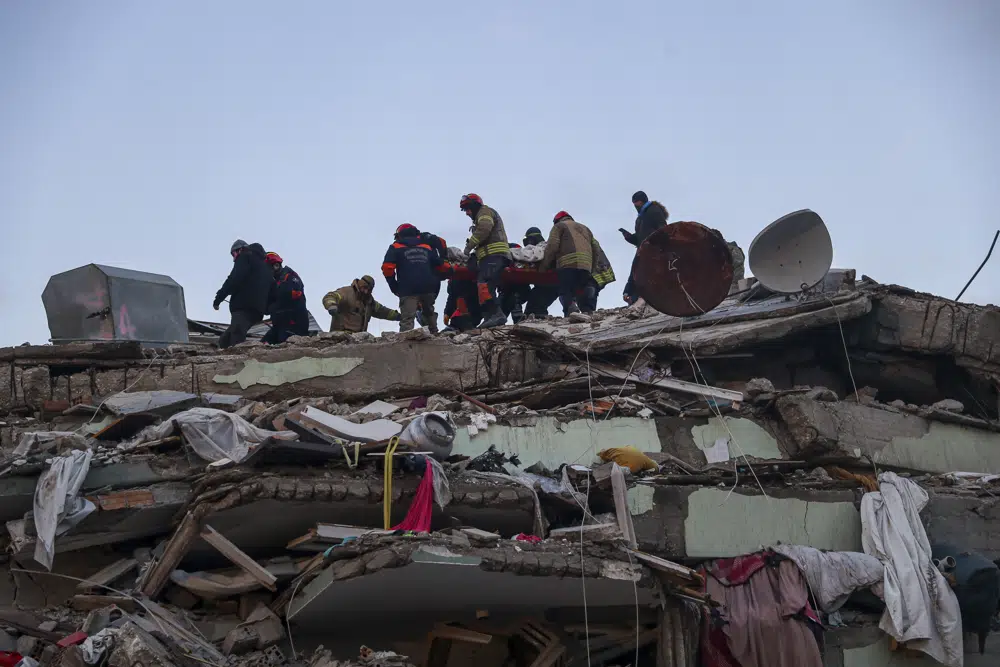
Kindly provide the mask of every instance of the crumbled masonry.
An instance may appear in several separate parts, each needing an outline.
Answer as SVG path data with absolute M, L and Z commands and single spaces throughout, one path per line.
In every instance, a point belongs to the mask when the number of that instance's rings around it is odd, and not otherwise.
M 223 351 L 199 342 L 156 348 L 125 341 L 0 348 L 0 503 L 8 553 L 0 591 L 0 651 L 18 651 L 46 665 L 266 666 L 515 665 L 622 665 L 695 666 L 704 654 L 704 622 L 722 613 L 705 580 L 721 571 L 719 563 L 770 548 L 862 552 L 861 498 L 880 488 L 877 474 L 891 472 L 918 485 L 929 498 L 919 516 L 931 547 L 948 544 L 992 562 L 1000 556 L 1000 309 L 959 303 L 834 269 L 813 293 L 792 297 L 769 294 L 750 280 L 735 280 L 730 297 L 710 313 L 680 320 L 639 304 L 582 317 L 531 319 L 514 326 L 433 336 L 424 329 L 384 335 L 323 333 L 268 347 L 254 339 Z M 884 664 L 893 656 L 878 621 L 884 605 L 868 579 L 824 611 L 824 666 Z M 966 636 L 965 666 L 997 664 L 1000 640 L 987 630 L 981 654 L 976 632 Z M 414 506 L 431 518 L 428 531 L 395 530 Z M 34 559 L 55 521 L 51 569 Z M 47 470 L 75 470 L 83 479 L 79 489 Z

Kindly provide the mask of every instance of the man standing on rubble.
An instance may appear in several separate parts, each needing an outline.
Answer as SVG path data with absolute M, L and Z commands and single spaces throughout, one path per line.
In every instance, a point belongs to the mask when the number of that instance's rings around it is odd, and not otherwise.
M 392 292 L 399 298 L 400 332 L 411 331 L 413 327 L 418 308 L 431 333 L 437 333 L 437 314 L 434 309 L 436 299 L 440 289 L 441 273 L 444 266 L 440 255 L 428 244 L 423 242 L 419 229 L 405 222 L 396 229 L 393 242 L 386 252 L 382 266 L 382 271 Z
M 309 332 L 309 318 L 304 291 L 304 283 L 296 272 L 289 267 L 283 266 L 283 259 L 275 252 L 267 252 L 266 263 L 272 268 L 275 282 L 272 284 L 268 310 L 271 316 L 271 328 L 263 337 L 263 342 L 270 344 L 282 343 L 293 335 L 307 336 Z
M 465 252 L 469 257 L 470 269 L 474 260 L 477 277 L 477 296 L 485 319 L 480 328 L 489 328 L 503 325 L 506 321 L 506 317 L 498 301 L 497 292 L 504 269 L 511 264 L 511 253 L 502 219 L 497 211 L 485 205 L 479 195 L 472 193 L 461 196 L 460 209 L 474 222 L 470 229 L 472 233 L 465 246 Z
M 657 201 L 650 201 L 645 192 L 638 191 L 632 195 L 632 202 L 638 214 L 635 223 L 635 233 L 629 232 L 623 228 L 619 229 L 626 241 L 636 247 L 636 253 L 625 288 L 623 296 L 626 303 L 634 303 L 637 299 L 634 286 L 634 275 L 638 250 L 641 245 L 652 233 L 666 225 L 669 215 L 667 209 Z
M 219 337 L 219 348 L 224 349 L 245 341 L 247 333 L 252 326 L 261 321 L 268 308 L 268 302 L 273 281 L 273 274 L 266 263 L 264 247 L 257 243 L 249 244 L 239 238 L 231 245 L 231 255 L 233 259 L 233 267 L 227 279 L 217 293 L 213 303 L 213 308 L 218 311 L 221 304 L 228 296 L 230 301 L 231 322 L 226 331 Z
M 377 302 L 372 295 L 375 284 L 374 277 L 367 275 L 355 280 L 349 285 L 328 293 L 322 299 L 323 306 L 332 317 L 330 331 L 342 331 L 354 333 L 367 331 L 371 317 L 391 321 L 400 321 L 400 313 Z
M 544 256 L 539 266 L 542 271 L 556 267 L 558 286 L 558 294 L 565 316 L 580 312 L 577 295 L 584 292 L 591 278 L 596 243 L 592 233 L 585 225 L 577 222 L 565 211 L 560 211 L 553 217 L 553 226 L 547 241 Z

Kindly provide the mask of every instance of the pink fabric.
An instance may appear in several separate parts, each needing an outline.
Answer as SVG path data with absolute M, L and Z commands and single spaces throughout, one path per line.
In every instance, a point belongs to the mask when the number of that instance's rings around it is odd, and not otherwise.
M 419 532 L 430 532 L 433 506 L 434 489 L 433 488 L 434 470 L 432 465 L 426 464 L 425 473 L 406 516 L 402 522 L 391 529 L 396 530 L 403 530 Z
M 719 619 L 707 618 L 702 644 L 704 664 L 708 667 L 822 667 L 822 659 L 817 641 L 810 626 L 817 618 L 809 603 L 807 585 L 803 574 L 794 562 L 777 556 L 771 551 L 738 558 L 721 560 L 704 569 L 706 575 L 706 592 L 722 605 L 717 611 Z

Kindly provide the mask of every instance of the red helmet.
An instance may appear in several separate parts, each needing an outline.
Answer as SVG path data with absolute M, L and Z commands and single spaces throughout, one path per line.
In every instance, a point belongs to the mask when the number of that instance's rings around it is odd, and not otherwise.
M 396 228 L 394 235 L 397 236 L 401 235 L 404 231 L 408 230 L 412 230 L 417 231 L 416 227 L 411 224 L 407 223 L 403 223 Z
M 266 263 L 271 264 L 282 264 L 283 262 L 282 258 L 275 252 L 268 252 L 266 255 Z
M 566 217 L 570 217 L 571 218 L 570 214 L 565 211 L 558 211 L 560 212 L 556 213 L 553 219 L 553 223 L 557 222 L 561 219 Z
M 478 195 L 470 192 L 469 194 L 463 195 L 460 201 L 460 209 L 465 210 L 475 205 L 483 206 L 483 199 Z

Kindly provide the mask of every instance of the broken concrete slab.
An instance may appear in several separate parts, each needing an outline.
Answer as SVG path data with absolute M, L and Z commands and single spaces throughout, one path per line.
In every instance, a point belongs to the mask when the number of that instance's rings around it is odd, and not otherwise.
M 104 400 L 103 407 L 112 413 L 120 416 L 139 413 L 148 413 L 165 418 L 201 403 L 198 395 L 180 391 L 161 390 L 123 393 L 113 395 Z
M 353 622 L 383 614 L 373 591 L 393 590 L 395 614 L 419 613 L 430 622 L 443 614 L 472 609 L 490 609 L 492 613 L 528 614 L 555 607 L 583 607 L 583 596 L 578 579 L 583 572 L 587 578 L 587 605 L 592 608 L 634 605 L 646 606 L 653 602 L 651 573 L 642 566 L 630 563 L 626 555 L 613 546 L 604 548 L 595 545 L 585 557 L 561 541 L 531 545 L 506 542 L 491 548 L 461 548 L 449 540 L 381 538 L 365 538 L 353 543 L 360 554 L 352 559 L 339 560 L 321 571 L 316 577 L 302 586 L 289 608 L 289 619 L 307 631 L 323 626 L 332 613 L 344 618 L 347 609 Z
M 389 396 L 410 396 L 473 390 L 546 377 L 550 370 L 534 348 L 515 349 L 488 336 L 479 336 L 475 343 L 456 344 L 444 337 L 417 343 L 360 343 L 340 344 L 333 340 L 310 338 L 309 345 L 273 347 L 260 345 L 226 353 L 166 356 L 154 363 L 138 362 L 112 369 L 80 367 L 79 372 L 65 374 L 44 364 L 30 367 L 14 364 L 0 370 L 14 375 L 11 383 L 0 383 L 0 406 L 12 407 L 26 403 L 39 404 L 45 400 L 71 400 L 83 394 L 111 395 L 133 384 L 131 391 L 169 390 L 196 393 L 240 394 L 247 400 L 277 401 L 299 397 L 334 397 L 344 400 L 365 400 Z M 294 362 L 291 368 L 283 363 Z
M 906 412 L 847 401 L 835 402 L 816 401 L 802 396 L 785 396 L 778 399 L 776 406 L 791 436 L 787 452 L 792 459 L 806 459 L 822 457 L 832 460 L 862 461 L 868 456 L 878 465 L 940 474 L 955 471 L 993 473 L 1000 472 L 1000 433 L 930 420 Z
M 302 416 L 322 424 L 339 436 L 353 442 L 375 442 L 384 441 L 400 434 L 403 429 L 402 425 L 388 419 L 378 419 L 361 424 L 357 424 L 340 417 L 327 413 L 312 406 L 306 406 L 301 412 Z

